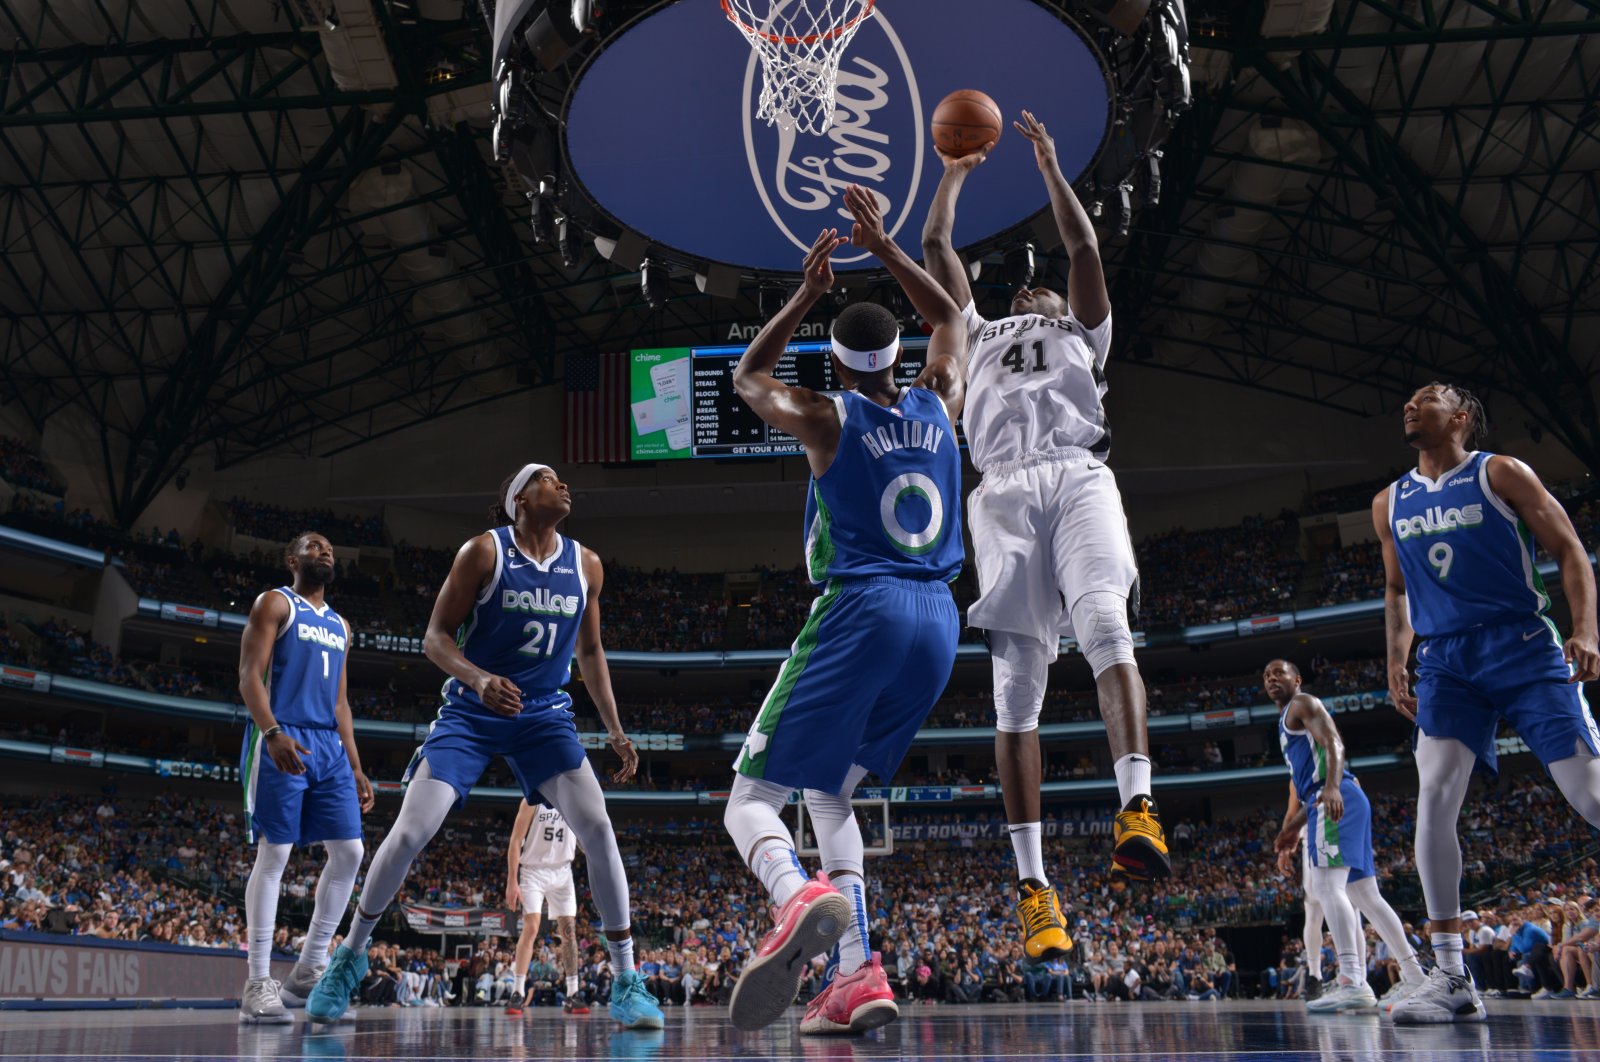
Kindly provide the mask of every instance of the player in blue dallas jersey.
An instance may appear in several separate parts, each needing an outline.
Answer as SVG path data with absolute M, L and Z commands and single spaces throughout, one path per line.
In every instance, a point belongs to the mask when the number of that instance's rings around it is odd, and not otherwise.
M 1338 727 L 1320 699 L 1303 690 L 1301 672 L 1293 662 L 1275 658 L 1263 669 L 1263 689 L 1279 709 L 1278 729 L 1280 748 L 1291 773 L 1288 810 L 1275 843 L 1280 871 L 1292 878 L 1294 849 L 1304 844 L 1304 883 L 1308 927 L 1316 940 L 1307 947 L 1307 963 L 1313 963 L 1321 940 L 1321 925 L 1325 917 L 1335 942 L 1340 977 L 1334 987 L 1314 997 L 1308 978 L 1307 1010 L 1342 1011 L 1391 1006 L 1421 986 L 1425 977 L 1400 919 L 1378 890 L 1372 841 L 1371 805 L 1348 765 Z M 1366 980 L 1365 942 L 1359 921 L 1365 914 L 1400 963 L 1403 979 L 1379 1001 Z M 1313 964 L 1309 978 L 1320 978 L 1320 963 Z
M 373 791 L 361 768 L 345 686 L 350 629 L 324 598 L 335 571 L 334 549 L 323 535 L 305 531 L 291 543 L 285 555 L 293 584 L 262 593 L 253 604 L 240 643 L 239 690 L 249 713 L 241 759 L 249 837 L 259 845 L 246 890 L 248 980 L 241 996 L 240 1022 L 278 1025 L 292 1021 L 284 1005 L 302 1006 L 327 963 L 330 941 L 348 904 L 363 855 L 360 816 L 373 806 Z M 292 847 L 321 842 L 328 857 L 318 882 L 310 925 L 300 958 L 282 989 L 270 976 L 270 954 L 282 879 Z
M 601 640 L 600 598 L 604 571 L 597 555 L 556 530 L 572 509 L 569 489 L 548 466 L 530 462 L 503 483 L 492 518 L 499 525 L 463 544 L 440 591 L 424 640 L 424 653 L 447 674 L 440 711 L 406 773 L 407 787 L 400 815 L 372 859 L 348 935 L 307 1004 L 308 1016 L 319 1022 L 338 1019 L 367 969 L 366 950 L 374 926 L 403 884 L 414 860 L 497 755 L 505 760 L 529 804 L 546 804 L 560 811 L 585 851 L 593 900 L 601 915 L 614 975 L 610 1015 L 627 1029 L 662 1029 L 663 1015 L 634 966 L 627 879 L 598 780 L 579 741 L 565 690 L 574 654 L 622 767 L 611 777 L 625 783 L 637 770 L 638 757 L 620 722 Z
M 845 307 L 832 326 L 834 368 L 849 389 L 835 396 L 786 385 L 773 375 L 797 326 L 833 282 L 830 254 L 845 241 L 832 229 L 820 234 L 805 259 L 803 286 L 752 342 L 734 374 L 737 393 L 764 421 L 801 441 L 812 475 L 805 516 L 805 549 L 810 578 L 821 590 L 738 755 L 725 823 L 740 855 L 773 896 L 778 920 L 745 967 L 730 1002 L 732 1022 L 741 1029 L 763 1028 L 781 1016 L 796 995 L 807 962 L 839 943 L 837 971 L 804 1014 L 802 1033 L 853 1033 L 880 1026 L 898 1015 L 880 960 L 868 955 L 863 840 L 850 802 L 853 791 L 869 770 L 887 782 L 949 679 L 959 632 L 958 614 L 947 584 L 960 572 L 963 550 L 960 522 L 960 456 L 954 426 L 964 400 L 964 325 L 955 303 L 884 234 L 876 200 L 855 185 L 844 196 L 857 221 L 850 240 L 880 257 L 932 329 L 926 369 L 909 388 L 894 381 L 900 327 L 888 309 L 865 302 Z M 780 813 L 795 788 L 804 789 L 825 873 L 808 882 Z
M 1496 772 L 1496 729 L 1504 719 L 1544 764 L 1564 796 L 1587 821 L 1600 826 L 1600 738 L 1581 685 L 1600 676 L 1594 571 L 1568 516 L 1528 466 L 1515 458 L 1467 449 L 1485 430 L 1482 404 L 1458 385 L 1434 383 L 1419 389 L 1403 407 L 1404 439 L 1418 451 L 1418 467 L 1375 496 L 1371 510 L 1386 569 L 1385 611 L 1390 694 L 1398 710 L 1417 723 L 1415 756 L 1419 778 L 1415 858 L 1424 890 L 1438 967 L 1425 987 L 1392 1009 L 1397 1023 L 1480 1020 L 1485 1012 L 1463 964 L 1459 891 L 1462 872 L 1456 824 L 1474 766 Z M 1572 634 L 1564 642 L 1546 614 L 1551 601 L 1535 565 L 1536 544 L 1556 558 L 1572 620 Z M 1414 634 L 1419 637 L 1415 696 L 1407 667 Z

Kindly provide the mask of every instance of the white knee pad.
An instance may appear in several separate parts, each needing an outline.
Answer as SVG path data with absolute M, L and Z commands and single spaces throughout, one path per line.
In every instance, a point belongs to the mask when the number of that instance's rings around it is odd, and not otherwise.
M 1134 647 L 1128 616 L 1128 603 L 1125 596 L 1109 591 L 1091 591 L 1081 596 L 1071 606 L 1073 633 L 1096 678 L 1110 667 L 1119 664 L 1135 664 Z
M 724 824 L 742 859 L 748 864 L 758 842 L 765 836 L 788 840 L 791 834 L 779 815 L 787 803 L 791 788 L 739 774 L 734 781 L 724 813 Z
M 1022 733 L 1036 729 L 1046 688 L 1048 666 L 1055 656 L 1054 649 L 1029 636 L 1005 631 L 989 631 L 994 687 L 994 702 L 997 730 L 1006 733 Z

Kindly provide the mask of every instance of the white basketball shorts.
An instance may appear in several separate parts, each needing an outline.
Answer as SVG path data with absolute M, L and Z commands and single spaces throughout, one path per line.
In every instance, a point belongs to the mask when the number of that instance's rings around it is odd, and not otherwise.
M 530 915 L 540 914 L 547 901 L 551 918 L 577 916 L 576 890 L 570 864 L 558 867 L 520 867 L 518 881 L 522 896 L 523 913 Z
M 1107 590 L 1129 599 L 1130 610 L 1137 607 L 1138 571 L 1119 492 L 1112 470 L 1084 449 L 1035 452 L 1019 460 L 992 467 L 968 499 L 968 524 L 973 541 L 980 595 L 967 614 L 968 626 L 1032 636 L 1055 650 L 1061 637 L 1072 636 L 1070 608 L 1084 593 Z

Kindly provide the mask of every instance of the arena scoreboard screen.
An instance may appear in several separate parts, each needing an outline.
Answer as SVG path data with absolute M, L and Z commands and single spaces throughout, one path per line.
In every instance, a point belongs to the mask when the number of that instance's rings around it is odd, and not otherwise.
M 766 426 L 734 392 L 733 373 L 748 344 L 634 350 L 630 357 L 630 453 L 633 460 L 752 457 L 801 454 L 800 443 L 788 434 Z M 828 340 L 795 342 L 788 346 L 775 374 L 779 380 L 826 392 L 842 390 L 842 383 L 833 371 Z M 895 376 L 903 385 L 913 381 L 925 365 L 927 338 L 921 335 L 904 337 Z

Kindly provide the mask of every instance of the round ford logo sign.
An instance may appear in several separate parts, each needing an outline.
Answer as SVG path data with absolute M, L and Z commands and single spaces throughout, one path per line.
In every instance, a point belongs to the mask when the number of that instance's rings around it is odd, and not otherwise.
M 841 198 L 848 183 L 862 184 L 877 196 L 889 232 L 913 250 L 943 168 L 928 135 L 929 115 L 939 99 L 957 88 L 976 88 L 994 97 L 1010 122 L 1025 106 L 1040 117 L 1055 138 L 1062 170 L 1073 179 L 1094 161 L 1109 128 L 1109 83 L 1097 55 L 1075 28 L 1029 0 L 882 0 L 846 50 L 841 64 L 833 126 L 820 137 L 783 130 L 753 117 L 762 78 L 757 58 L 714 0 L 678 0 L 639 18 L 607 43 L 583 69 L 566 104 L 565 143 L 572 174 L 602 211 L 661 246 L 698 258 L 759 270 L 794 271 L 819 229 L 851 224 Z M 967 181 L 957 214 L 953 242 L 963 247 L 1015 227 L 1048 205 L 1048 198 L 1027 140 L 1007 127 L 994 154 Z M 840 268 L 875 266 L 869 255 L 847 245 L 834 258 Z

